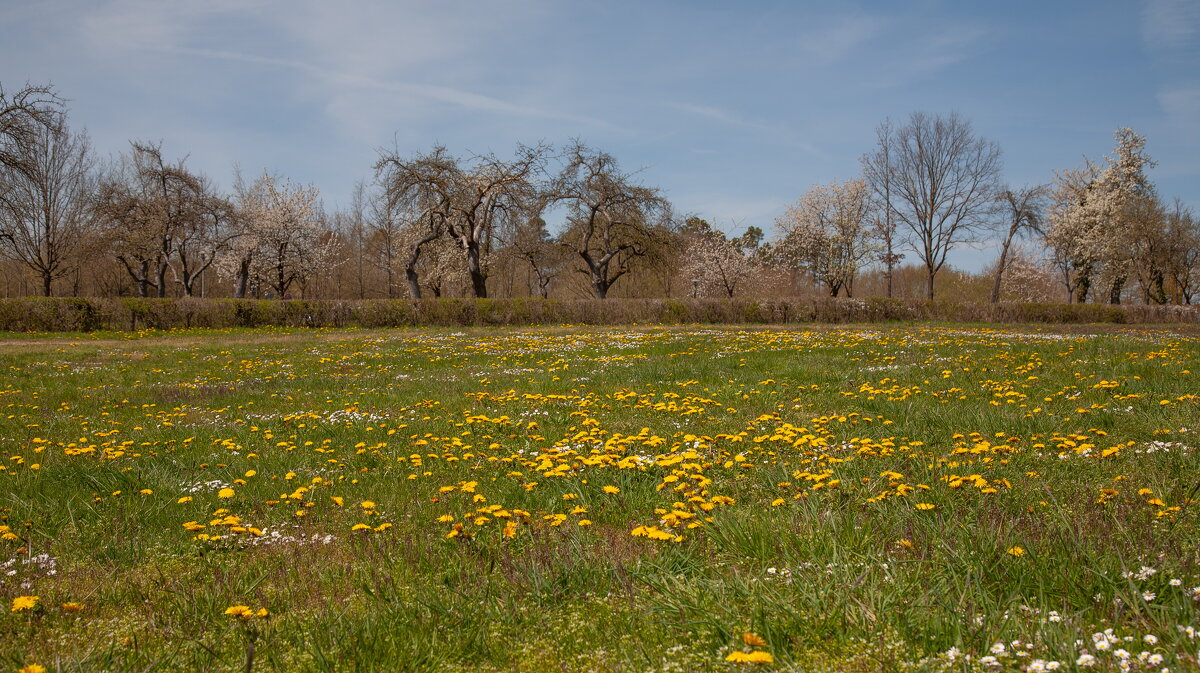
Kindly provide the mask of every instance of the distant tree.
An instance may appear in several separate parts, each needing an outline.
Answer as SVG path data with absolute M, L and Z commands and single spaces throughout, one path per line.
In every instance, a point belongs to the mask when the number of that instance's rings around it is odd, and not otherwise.
M 460 196 L 460 184 L 466 179 L 456 157 L 452 157 L 444 146 L 435 146 L 430 152 L 405 159 L 394 152 L 383 156 L 375 165 L 376 179 L 385 191 L 375 221 L 388 223 L 388 227 L 395 225 L 396 244 L 405 250 L 404 266 L 410 297 L 420 299 L 422 294 L 418 270 L 424 249 L 447 234 L 447 222 L 456 215 L 455 202 Z
M 783 235 L 775 252 L 793 266 L 805 270 L 814 281 L 824 286 L 832 297 L 837 297 L 843 290 L 852 297 L 854 279 L 866 261 L 874 255 L 877 249 L 868 220 L 870 202 L 867 184 L 863 179 L 814 186 L 775 221 Z
M 186 297 L 197 294 L 197 284 L 229 249 L 239 233 L 235 226 L 236 211 L 232 203 L 226 198 L 218 194 L 208 181 L 201 178 L 202 193 L 196 205 L 195 219 L 180 230 L 175 245 L 175 254 L 167 259 L 175 282 L 181 286 Z
M 554 240 L 549 231 L 545 220 L 539 216 L 531 218 L 512 233 L 508 246 L 512 254 L 528 268 L 533 286 L 529 289 L 542 298 L 548 298 L 551 285 L 568 266 L 564 248 Z
M 564 168 L 551 187 L 550 201 L 565 203 L 567 207 L 567 226 L 560 239 L 583 261 L 595 296 L 603 300 L 617 281 L 634 269 L 635 263 L 666 243 L 670 211 L 669 203 L 654 189 L 635 182 L 632 174 L 622 172 L 612 156 L 577 142 L 566 149 Z
M 873 232 L 879 243 L 878 259 L 884 266 L 885 291 L 888 298 L 894 297 L 894 271 L 905 255 L 897 252 L 900 242 L 897 230 L 896 205 L 894 198 L 895 187 L 893 181 L 895 169 L 893 165 L 892 151 L 894 131 L 890 119 L 886 119 L 876 128 L 877 148 L 874 153 L 864 154 L 861 160 L 864 178 L 871 189 L 876 216 L 873 223 Z
M 1014 241 L 1025 231 L 1039 232 L 1046 191 L 1045 186 L 1038 186 L 1013 189 L 1006 186 L 1001 188 L 996 197 L 1006 217 L 1003 221 L 1005 227 L 1000 256 L 994 274 L 993 287 L 990 299 L 992 304 L 1000 301 L 1003 276 L 1007 269 L 1009 253 Z
M 886 208 L 906 230 L 908 242 L 926 268 L 927 299 L 933 299 L 935 276 L 944 266 L 950 251 L 967 240 L 972 233 L 986 224 L 993 208 L 1001 164 L 1001 151 L 995 143 L 975 136 L 970 123 L 953 112 L 945 117 L 915 111 L 903 127 L 879 136 L 880 147 L 865 160 L 873 185 L 884 178 L 874 174 L 883 172 L 894 207 Z
M 1067 294 L 1069 303 L 1086 303 L 1091 288 L 1093 275 L 1099 263 L 1098 252 L 1083 237 L 1083 218 L 1078 217 L 1077 208 L 1086 200 L 1089 186 L 1099 172 L 1097 165 L 1087 158 L 1080 167 L 1057 171 L 1049 191 L 1049 204 L 1046 211 L 1044 237 Z
M 21 169 L 30 158 L 30 146 L 37 146 L 44 132 L 63 128 L 63 101 L 50 86 L 27 85 L 17 92 L 9 94 L 0 83 L 0 166 L 11 169 Z
M 79 262 L 79 254 L 94 229 L 90 208 L 95 186 L 93 152 L 86 132 L 72 133 L 62 120 L 53 125 L 38 125 L 20 142 L 20 154 L 0 163 L 0 249 L 38 276 L 45 296 L 53 295 L 53 282 L 72 273 Z
M 1147 201 L 1156 198 L 1154 189 L 1144 171 L 1155 163 L 1144 154 L 1145 138 L 1127 127 L 1115 132 L 1117 147 L 1114 154 L 1106 157 L 1103 167 L 1088 161 L 1082 169 L 1060 172 L 1056 178 L 1053 207 L 1047 220 L 1047 240 L 1056 253 L 1073 289 L 1076 301 L 1084 301 L 1097 273 L 1108 287 L 1108 303 L 1118 304 L 1133 262 L 1134 240 L 1139 234 L 1139 219 L 1146 211 Z
M 741 236 L 730 239 L 722 232 L 712 228 L 707 221 L 700 218 L 692 217 L 686 220 L 681 232 L 684 241 L 681 274 L 684 279 L 691 284 L 691 295 L 695 297 L 717 294 L 732 298 L 743 284 L 755 272 L 755 254 L 762 237 L 762 230 L 752 226 Z
M 1177 302 L 1183 304 L 1191 304 L 1200 288 L 1200 220 L 1177 198 L 1169 209 L 1165 212 L 1165 222 L 1164 243 L 1167 275 L 1173 287 L 1172 292 Z
M 1055 270 L 1048 260 L 1042 258 L 1032 251 L 1014 245 L 1009 251 L 1005 264 L 1005 272 L 1002 276 L 1002 284 L 1000 297 L 1002 301 L 1029 302 L 1039 302 L 1056 301 L 1054 289 L 1056 285 Z
M 184 158 L 170 164 L 163 156 L 161 144 L 131 142 L 131 153 L 123 157 L 102 182 L 96 202 L 96 214 L 104 224 L 116 257 L 138 288 L 138 296 L 150 296 L 152 288 L 157 296 L 164 297 L 167 292 L 166 276 L 181 241 L 186 240 L 199 228 L 203 228 L 211 195 L 204 180 L 186 168 Z
M 323 214 L 319 207 L 316 187 L 298 185 L 265 171 L 255 182 L 247 186 L 238 181 L 237 216 L 238 234 L 234 241 L 234 252 L 223 269 L 225 275 L 235 277 L 235 296 L 246 297 L 251 282 L 256 280 L 271 290 L 276 298 L 285 299 L 293 285 L 303 288 L 313 275 L 328 267 L 333 240 L 332 233 L 323 224 Z

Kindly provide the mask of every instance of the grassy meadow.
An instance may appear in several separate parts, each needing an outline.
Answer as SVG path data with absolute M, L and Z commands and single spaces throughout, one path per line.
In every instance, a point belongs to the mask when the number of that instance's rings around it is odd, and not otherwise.
M 1193 328 L 1065 328 L 914 325 L 753 329 L 682 327 L 371 330 L 233 330 L 0 336 L 0 671 L 879 671 L 1198 670 L 1200 614 L 1200 333 Z

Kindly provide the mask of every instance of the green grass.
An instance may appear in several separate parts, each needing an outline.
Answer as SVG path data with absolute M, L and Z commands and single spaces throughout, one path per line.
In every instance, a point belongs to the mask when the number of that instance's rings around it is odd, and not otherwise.
M 1081 329 L 916 325 L 797 329 L 643 328 L 190 331 L 0 339 L 0 515 L 10 534 L 0 541 L 0 598 L 0 671 L 35 664 L 62 671 L 251 670 L 796 671 L 1037 670 L 1039 660 L 1071 671 L 1082 653 L 1096 656 L 1095 670 L 1119 670 L 1118 648 L 1129 652 L 1134 670 L 1196 669 L 1200 571 L 1198 349 L 1193 333 L 1168 329 Z M 767 651 L 772 664 L 727 663 L 738 651 Z M 240 604 L 270 615 L 245 619 L 224 613 Z M 10 610 L 20 596 L 38 596 L 35 609 Z

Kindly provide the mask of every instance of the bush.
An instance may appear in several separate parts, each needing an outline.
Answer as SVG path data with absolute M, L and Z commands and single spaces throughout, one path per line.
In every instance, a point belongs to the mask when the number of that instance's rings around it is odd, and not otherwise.
M 1032 303 L 986 304 L 876 298 L 857 299 L 835 298 L 758 300 L 744 299 L 623 299 L 545 300 L 534 298 L 479 299 L 443 298 L 416 300 L 250 300 L 246 299 L 48 298 L 0 299 L 0 332 L 86 332 L 100 330 L 120 331 L 146 329 L 257 327 L 321 327 L 502 326 L 560 324 L 772 324 L 919 321 L 1076 324 L 1098 323 L 1137 324 L 1200 322 L 1200 307 L 1152 305 L 1122 306 Z

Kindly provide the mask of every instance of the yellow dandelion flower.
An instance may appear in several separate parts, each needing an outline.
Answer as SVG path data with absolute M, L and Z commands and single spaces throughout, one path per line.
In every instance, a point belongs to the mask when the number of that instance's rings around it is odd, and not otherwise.
M 766 647 L 767 643 L 763 638 L 753 633 L 745 632 L 742 636 L 743 642 L 747 645 L 755 647 Z
M 751 652 L 737 651 L 731 653 L 726 657 L 726 661 L 737 663 L 771 663 L 775 660 L 769 652 L 759 650 Z
M 1022 547 L 1018 546 L 1013 546 L 1007 550 L 1007 553 L 1015 557 L 1020 557 L 1025 555 L 1026 551 Z
M 620 493 L 620 489 L 618 487 L 610 485 L 606 485 L 602 487 L 602 491 L 607 494 L 616 494 Z
M 225 499 L 233 498 L 235 494 L 234 490 L 230 488 L 221 488 L 217 494 L 218 498 Z
M 11 610 L 13 612 L 18 612 L 32 610 L 37 606 L 39 600 L 39 596 L 19 596 L 13 599 Z
M 935 509 L 937 507 L 934 504 L 925 502 L 915 504 L 914 506 L 917 510 L 926 511 Z

